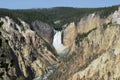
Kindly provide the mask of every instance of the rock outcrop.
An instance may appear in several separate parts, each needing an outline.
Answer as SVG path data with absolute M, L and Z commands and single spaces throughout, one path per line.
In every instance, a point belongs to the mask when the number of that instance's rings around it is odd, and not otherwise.
M 52 44 L 54 34 L 54 30 L 53 27 L 52 27 L 47 24 L 37 20 L 33 22 L 32 25 L 32 29 L 36 31 L 34 32 L 38 32 L 36 33 L 44 39 L 44 40 L 50 44 Z
M 6 80 L 11 80 L 9 79 L 15 80 L 14 76 L 15 78 L 15 76 L 20 74 L 20 71 L 18 67 L 17 69 L 18 66 L 17 63 L 17 59 L 16 61 L 13 61 L 13 58 L 16 59 L 16 57 L 11 49 L 8 44 L 8 41 L 6 40 L 0 35 L 0 79 L 3 80 L 1 79 Z M 15 64 L 17 65 L 14 65 L 16 67 L 13 67 L 13 63 L 14 64 Z M 16 73 L 16 71 L 19 72 L 19 73 Z
M 77 30 L 75 24 L 74 23 L 70 23 L 63 31 L 63 45 L 67 46 L 71 46 L 72 45 L 72 41 L 73 43 L 77 34 Z
M 104 20 L 101 20 L 99 15 L 95 15 L 95 13 L 94 13 L 92 14 L 91 14 L 82 18 L 81 19 L 77 26 L 77 29 L 78 33 L 83 34 L 81 33 L 86 33 L 92 29 L 96 27 L 99 27 L 101 22 Z
M 120 24 L 120 7 L 117 12 L 116 10 L 112 16 L 112 23 Z
M 1 18 L 1 21 L 4 23 L 0 29 L 1 36 L 6 40 L 8 44 L 4 46 L 9 46 L 10 50 L 12 51 L 11 55 L 9 54 L 12 58 L 13 62 L 14 60 L 15 62 L 13 65 L 13 70 L 11 70 L 11 74 L 10 74 L 6 72 L 6 76 L 8 76 L 10 79 L 11 80 L 14 76 L 15 80 L 18 78 L 16 77 L 22 76 L 26 79 L 31 80 L 36 77 L 43 75 L 47 71 L 46 67 L 48 67 L 50 65 L 54 64 L 58 61 L 56 53 L 54 49 L 49 44 L 36 34 L 36 32 L 30 29 L 30 26 L 26 23 L 24 21 L 20 20 L 21 25 L 20 26 L 13 21 L 13 20 L 8 17 L 4 17 L 6 18 Z M 3 80 L 7 80 L 9 79 L 5 79 Z M 4 77 L 5 75 L 1 76 Z M 17 75 L 14 75 L 15 73 Z M 13 72 L 14 74 L 12 74 Z

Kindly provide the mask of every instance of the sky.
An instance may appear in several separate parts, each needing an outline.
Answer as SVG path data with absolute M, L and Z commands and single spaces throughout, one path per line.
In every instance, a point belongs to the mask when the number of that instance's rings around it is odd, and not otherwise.
M 87 8 L 85 7 L 89 8 L 102 7 L 103 7 L 115 5 L 119 5 L 120 4 L 120 0 L 0 0 L 0 8 L 16 9 L 23 9 L 38 8 L 44 8 L 59 7 L 71 7 L 84 8 L 82 7 Z

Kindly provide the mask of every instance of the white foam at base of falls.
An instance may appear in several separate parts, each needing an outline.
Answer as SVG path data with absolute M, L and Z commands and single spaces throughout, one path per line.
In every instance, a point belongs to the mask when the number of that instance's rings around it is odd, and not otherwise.
M 56 31 L 56 32 L 55 36 L 54 34 L 53 45 L 57 52 L 60 56 L 64 56 L 67 52 L 67 48 L 66 50 L 67 47 L 62 44 L 62 32 L 60 31 Z

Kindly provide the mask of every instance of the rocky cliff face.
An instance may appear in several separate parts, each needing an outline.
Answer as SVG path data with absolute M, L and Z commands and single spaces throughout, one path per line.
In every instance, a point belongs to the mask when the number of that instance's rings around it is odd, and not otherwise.
M 99 27 L 100 25 L 100 24 L 103 20 L 100 19 L 99 15 L 95 15 L 95 13 L 94 13 L 92 14 L 91 14 L 82 18 L 81 19 L 77 26 L 77 29 L 78 33 L 83 34 L 81 33 L 86 33 L 96 27 Z
M 40 21 L 34 21 L 32 24 L 33 31 L 34 29 L 40 37 L 41 36 L 44 40 L 50 44 L 52 44 L 54 33 L 54 31 L 53 27 L 52 27 L 47 24 Z
M 87 80 L 119 80 L 120 78 L 119 72 L 120 70 L 120 56 L 119 58 L 120 52 L 120 38 L 119 33 L 120 35 L 120 30 L 119 15 L 120 15 L 119 11 L 116 11 L 105 19 L 100 19 L 100 17 L 92 14 L 87 17 L 83 18 L 82 18 L 77 27 L 78 33 L 70 52 L 68 54 L 59 65 L 57 70 L 53 71 L 55 72 L 49 76 L 48 80 Z
M 77 31 L 76 27 L 74 23 L 71 23 L 64 29 L 63 34 L 63 44 L 66 46 L 71 46 L 72 44 L 72 42 L 74 42 L 77 32 Z
M 17 79 L 17 77 L 21 76 L 26 79 L 31 80 L 34 78 L 44 74 L 47 70 L 47 66 L 54 64 L 57 62 L 57 58 L 55 50 L 49 44 L 36 34 L 36 32 L 30 29 L 30 26 L 26 23 L 24 21 L 20 20 L 21 25 L 16 24 L 13 20 L 8 17 L 4 17 L 6 18 L 1 18 L 1 22 L 2 20 L 4 24 L 2 25 L 0 29 L 1 37 L 5 39 L 5 41 L 7 41 L 7 45 L 5 44 L 1 46 L 7 46 L 9 47 L 7 51 L 11 54 L 8 54 L 8 55 L 12 57 L 12 61 L 14 62 L 12 67 L 11 67 L 12 69 L 4 73 L 3 77 L 4 77 L 4 80 L 14 79 L 15 80 Z M 6 79 L 4 76 L 8 76 L 9 78 L 10 79 Z M 3 69 L 0 70 L 4 71 Z M 6 43 L 5 42 L 1 42 L 4 43 Z M 9 52 L 11 51 L 11 53 Z M 2 51 L 2 48 L 1 49 Z M 9 50 L 10 48 L 10 51 Z
M 79 61 L 83 63 L 81 64 L 80 64 L 77 62 L 79 64 L 79 68 L 74 74 L 72 78 L 69 79 L 74 80 L 81 79 L 86 80 L 90 79 L 95 80 L 97 79 L 98 80 L 104 79 L 102 80 L 107 80 L 120 79 L 120 75 L 118 75 L 119 71 L 119 65 L 120 67 L 119 60 L 119 55 L 120 51 L 119 40 L 120 37 L 118 36 L 120 33 L 120 25 L 115 24 L 113 25 L 114 24 L 110 24 L 106 26 L 107 28 L 105 29 L 104 27 L 98 28 L 95 30 L 94 30 L 90 33 L 89 33 L 87 37 L 83 39 L 84 40 L 79 43 L 78 43 L 80 47 L 82 50 L 81 49 L 82 57 L 82 61 Z

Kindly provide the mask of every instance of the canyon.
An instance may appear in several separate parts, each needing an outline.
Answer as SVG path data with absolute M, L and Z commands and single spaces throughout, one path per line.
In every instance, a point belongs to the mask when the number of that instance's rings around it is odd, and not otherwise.
M 41 21 L 37 20 L 31 23 L 31 25 L 27 23 L 23 20 L 19 18 L 19 24 L 13 20 L 13 19 L 8 16 L 0 18 L 0 43 L 0 79 L 7 80 L 119 80 L 120 78 L 120 35 L 119 37 L 120 31 L 120 7 L 118 7 L 118 10 L 116 10 L 105 18 L 101 18 L 99 14 L 95 13 L 95 12 L 80 18 L 80 21 L 76 23 L 74 22 L 66 23 L 66 25 L 62 27 L 61 31 L 56 30 L 48 24 Z

